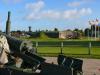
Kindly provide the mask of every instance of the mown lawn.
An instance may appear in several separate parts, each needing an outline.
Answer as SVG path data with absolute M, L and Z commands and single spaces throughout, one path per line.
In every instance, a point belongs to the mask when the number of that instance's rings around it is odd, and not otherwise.
M 62 53 L 67 56 L 81 57 L 90 58 L 99 58 L 100 60 L 100 40 L 94 41 L 96 40 L 91 40 L 87 38 L 75 39 L 66 39 L 52 38 L 43 39 L 39 38 L 20 38 L 20 39 L 32 41 L 33 43 L 33 47 L 36 47 L 37 42 L 38 44 L 37 52 L 39 55 L 46 56 L 58 56 L 61 52 L 61 48 L 60 47 L 62 42 L 63 42 L 63 46 L 64 46 L 62 50 Z M 91 41 L 91 47 L 90 56 L 89 53 L 89 48 L 88 48 L 90 44 Z
M 71 46 L 69 47 L 64 47 L 63 49 L 63 53 L 66 54 L 88 54 L 88 47 L 79 47 L 73 46 L 75 47 Z
M 70 46 L 68 47 L 63 47 L 62 52 L 64 54 L 84 54 L 82 55 L 87 54 L 88 54 L 89 50 L 89 48 L 87 47 L 78 47 L 74 46 Z M 61 53 L 61 48 L 59 47 L 38 47 L 37 50 L 38 53 L 45 54 L 45 53 L 48 54 L 57 54 Z M 92 54 L 95 55 L 100 55 L 100 47 L 92 47 L 91 50 L 91 56 Z
M 81 58 L 93 58 L 100 59 L 100 47 L 92 47 L 91 49 L 91 53 L 89 56 L 88 52 L 88 48 L 86 47 L 64 47 L 62 53 L 63 51 L 63 55 L 72 57 Z M 55 56 L 59 56 L 57 55 L 61 54 L 61 48 L 59 47 L 38 47 L 37 49 L 37 53 L 41 56 L 48 56 L 46 57 L 50 56 L 52 57 Z
M 51 53 L 49 54 L 54 53 L 52 54 L 56 53 L 54 54 L 59 53 L 60 53 L 60 47 L 38 47 L 37 50 L 38 53 L 47 53 L 47 54 Z
M 92 47 L 91 50 L 91 54 L 96 55 L 100 55 L 100 47 Z

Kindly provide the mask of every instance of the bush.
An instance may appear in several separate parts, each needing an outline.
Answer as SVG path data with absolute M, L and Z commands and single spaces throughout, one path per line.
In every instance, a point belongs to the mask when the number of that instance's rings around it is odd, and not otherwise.
M 40 32 L 40 37 L 38 38 L 43 39 L 47 39 L 48 37 L 44 32 Z

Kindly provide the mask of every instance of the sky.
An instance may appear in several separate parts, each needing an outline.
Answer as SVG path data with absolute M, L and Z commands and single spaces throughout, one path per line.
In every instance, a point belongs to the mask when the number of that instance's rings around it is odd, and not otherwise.
M 11 11 L 11 30 L 28 30 L 29 25 L 30 26 L 32 27 L 32 31 L 41 30 L 54 30 L 52 29 L 57 28 L 61 31 L 69 29 L 73 30 L 73 29 L 77 28 L 82 29 L 86 29 L 84 28 L 90 27 L 88 21 L 95 20 L 96 18 L 100 19 L 100 0 L 0 0 L 0 30 L 5 31 L 6 25 L 7 15 L 8 11 Z

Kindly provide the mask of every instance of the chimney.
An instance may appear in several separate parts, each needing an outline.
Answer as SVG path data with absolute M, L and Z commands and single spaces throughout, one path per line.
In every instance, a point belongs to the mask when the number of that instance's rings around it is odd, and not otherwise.
M 8 11 L 8 17 L 6 23 L 6 34 L 9 35 L 10 35 L 10 24 L 11 26 L 10 17 L 11 13 L 12 12 Z

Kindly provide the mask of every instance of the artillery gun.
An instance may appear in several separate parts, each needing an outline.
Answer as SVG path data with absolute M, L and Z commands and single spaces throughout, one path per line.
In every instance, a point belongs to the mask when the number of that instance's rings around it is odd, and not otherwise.
M 12 69 L 11 67 L 7 67 L 3 69 L 0 69 L 0 75 L 9 75 L 7 74 L 14 75 L 77 75 L 78 71 L 80 74 L 78 75 L 82 75 L 82 65 L 83 61 L 79 59 L 72 58 L 61 55 L 58 56 L 58 65 L 56 64 L 49 63 L 45 62 L 45 59 L 37 55 L 34 48 L 33 49 L 33 44 L 31 42 L 27 41 L 19 40 L 15 38 L 0 32 L 0 35 L 4 35 L 7 39 L 11 52 L 11 55 L 14 55 L 12 56 L 16 55 L 21 58 L 23 59 L 24 63 L 24 65 L 26 62 L 26 66 L 25 64 L 24 66 L 24 68 L 28 68 L 32 69 L 32 73 L 28 73 L 23 71 L 24 70 Z M 36 73 L 37 68 L 38 69 L 41 71 L 38 73 Z M 73 67 L 73 71 L 72 69 Z
M 0 32 L 0 35 L 4 35 L 7 39 L 10 49 L 12 52 L 18 52 L 19 53 L 27 51 L 29 52 L 32 51 L 32 53 L 35 53 L 35 49 L 33 48 L 33 44 L 29 41 L 21 40 L 17 39 L 14 37 L 12 37 L 4 33 Z
M 27 65 L 31 65 L 29 66 L 31 67 L 27 66 L 28 67 L 24 66 L 24 68 L 28 68 L 26 67 L 30 68 L 36 67 L 38 65 L 45 61 L 45 59 L 37 55 L 34 48 L 33 49 L 33 45 L 32 42 L 28 41 L 20 40 L 5 34 L 5 33 L 0 32 L 0 35 L 4 35 L 7 39 L 9 45 L 10 51 L 11 49 L 11 54 L 9 55 L 17 56 L 23 59 L 23 62 L 29 64 Z M 35 68 L 35 69 L 36 69 L 37 68 Z

